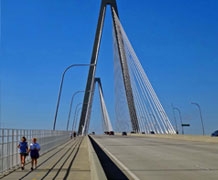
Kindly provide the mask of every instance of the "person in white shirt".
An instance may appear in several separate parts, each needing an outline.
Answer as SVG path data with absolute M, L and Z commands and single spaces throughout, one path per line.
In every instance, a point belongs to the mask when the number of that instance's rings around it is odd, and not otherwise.
M 29 149 L 31 160 L 32 158 L 31 165 L 31 170 L 32 170 L 37 167 L 37 160 L 39 157 L 40 145 L 36 142 L 37 140 L 38 139 L 34 138 L 32 139 L 32 143 L 30 143 L 30 149 Z

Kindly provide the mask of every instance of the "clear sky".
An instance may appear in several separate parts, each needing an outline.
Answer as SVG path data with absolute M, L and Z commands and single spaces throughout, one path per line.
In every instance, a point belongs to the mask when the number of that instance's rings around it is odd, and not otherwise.
M 1 0 L 1 39 L 0 74 L 0 126 L 4 128 L 47 129 L 52 129 L 59 87 L 62 73 L 68 65 L 82 63 L 88 64 L 90 61 L 101 0 Z M 172 105 L 180 109 L 183 123 L 190 123 L 190 127 L 183 128 L 186 134 L 202 134 L 199 109 L 190 102 L 197 102 L 201 106 L 206 135 L 218 128 L 218 0 L 134 0 L 117 0 L 118 9 L 121 22 L 132 45 L 149 79 L 172 123 L 174 126 L 174 119 Z M 108 7 L 105 21 L 96 75 L 101 78 L 106 104 L 113 120 L 113 65 L 111 13 Z M 67 73 L 65 77 L 57 123 L 57 129 L 65 129 L 69 110 L 69 104 L 73 93 L 85 89 L 88 67 L 74 67 Z M 83 93 L 79 93 L 74 100 L 72 117 L 76 105 L 82 102 Z M 178 127 L 180 121 L 178 113 L 175 111 Z

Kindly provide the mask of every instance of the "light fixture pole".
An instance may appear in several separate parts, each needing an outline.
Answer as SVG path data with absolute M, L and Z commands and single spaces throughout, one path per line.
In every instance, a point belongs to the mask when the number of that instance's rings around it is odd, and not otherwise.
M 56 108 L 54 120 L 53 126 L 53 130 L 55 130 L 56 123 L 58 111 L 59 107 L 60 101 L 62 90 L 63 83 L 65 74 L 70 68 L 77 66 L 95 66 L 95 64 L 73 64 L 69 66 L 64 70 L 64 71 L 62 75 L 60 86 L 59 90 L 57 103 Z
M 78 91 L 77 91 L 73 94 L 71 99 L 69 111 L 68 116 L 67 125 L 66 130 L 68 131 L 70 119 L 72 108 L 72 106 L 74 98 L 75 95 L 82 92 L 86 92 L 83 90 L 84 91 L 80 90 Z
M 75 118 L 74 122 L 75 120 L 73 130 L 76 131 L 76 129 L 78 118 L 79 112 L 81 111 L 82 107 L 80 107 L 77 111 L 75 115 L 76 115 Z
M 74 114 L 74 119 L 72 125 L 72 131 L 74 131 L 75 127 L 75 122 L 76 124 L 75 120 L 76 122 L 76 118 L 78 111 L 79 106 L 83 104 L 84 103 L 78 103 L 76 106 Z
M 182 134 L 184 134 L 183 124 L 181 114 L 181 110 L 180 112 L 179 108 L 175 107 L 173 107 L 173 109 L 178 111 L 179 113 L 180 120 L 181 122 Z
M 204 126 L 203 120 L 202 117 L 201 108 L 199 104 L 194 102 L 191 102 L 191 104 L 196 105 L 198 107 L 200 114 L 200 118 L 202 126 L 202 131 L 203 135 L 205 135 Z

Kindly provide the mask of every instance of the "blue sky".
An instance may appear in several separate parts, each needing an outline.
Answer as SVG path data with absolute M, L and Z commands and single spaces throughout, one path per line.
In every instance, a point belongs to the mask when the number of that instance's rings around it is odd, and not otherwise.
M 1 39 L 0 74 L 0 115 L 1 127 L 8 128 L 49 129 L 53 128 L 53 122 L 61 76 L 65 68 L 72 64 L 84 63 L 88 65 L 90 61 L 96 28 L 101 0 L 95 0 L 19 0 L 1 0 Z M 185 127 L 185 133 L 192 134 L 202 134 L 198 108 L 190 103 L 197 102 L 201 107 L 206 135 L 218 128 L 218 13 L 218 1 L 214 0 L 164 0 L 145 0 L 129 1 L 117 0 L 118 9 L 121 22 L 132 45 L 149 79 L 172 123 L 174 123 L 172 104 L 180 109 L 183 122 L 190 123 L 190 127 Z M 108 7 L 106 16 L 99 56 L 96 76 L 100 77 L 102 82 L 106 104 L 113 120 L 113 90 L 113 63 L 111 13 Z M 85 89 L 88 67 L 75 67 L 68 72 L 65 77 L 57 123 L 57 129 L 65 129 L 69 108 L 69 104 L 72 94 L 77 91 Z M 75 98 L 73 112 L 77 104 L 82 102 L 83 93 L 79 93 Z M 176 120 L 179 122 L 179 117 L 176 111 Z

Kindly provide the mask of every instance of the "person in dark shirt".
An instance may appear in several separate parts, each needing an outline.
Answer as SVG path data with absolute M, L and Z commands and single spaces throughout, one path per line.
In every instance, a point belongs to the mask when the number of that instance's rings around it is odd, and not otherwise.
M 76 137 L 76 132 L 74 130 L 73 134 L 75 140 Z
M 26 156 L 28 155 L 28 143 L 26 141 L 26 137 L 23 136 L 21 139 L 21 143 L 20 141 L 17 147 L 19 148 L 20 159 L 21 165 L 21 169 L 24 170 Z

